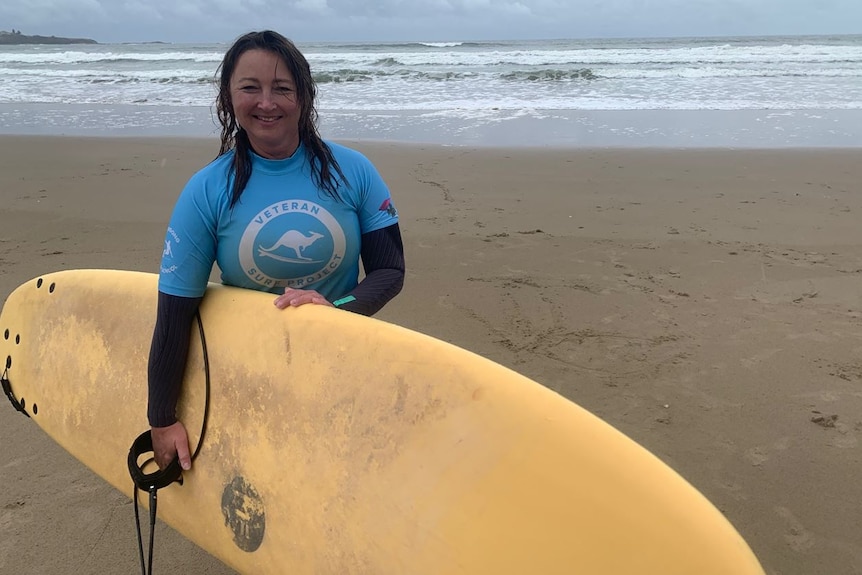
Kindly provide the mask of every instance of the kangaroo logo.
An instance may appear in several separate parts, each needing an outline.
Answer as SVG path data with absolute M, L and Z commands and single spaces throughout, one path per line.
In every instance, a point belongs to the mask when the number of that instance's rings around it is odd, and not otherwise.
M 241 239 L 239 247 L 239 258 L 248 279 L 268 289 L 282 287 L 307 287 L 338 269 L 345 256 L 346 244 L 344 231 L 333 215 L 319 204 L 302 200 L 288 200 L 268 206 L 251 219 Z
M 313 262 L 312 258 L 304 257 L 303 250 L 315 243 L 317 240 L 324 237 L 322 234 L 315 232 L 310 232 L 306 235 L 299 231 L 295 230 L 290 230 L 285 233 L 268 249 L 258 245 L 258 256 L 267 257 L 285 262 L 297 261 L 304 262 Z M 277 255 L 275 252 L 281 248 L 286 248 L 294 252 L 296 258 L 289 258 Z

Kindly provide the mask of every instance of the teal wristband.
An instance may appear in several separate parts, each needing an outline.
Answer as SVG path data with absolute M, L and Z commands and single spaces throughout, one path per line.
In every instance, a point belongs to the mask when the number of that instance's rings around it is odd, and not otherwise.
M 340 307 L 340 306 L 345 304 L 356 300 L 356 299 L 353 295 L 349 295 L 347 296 L 339 299 L 332 302 L 334 307 Z

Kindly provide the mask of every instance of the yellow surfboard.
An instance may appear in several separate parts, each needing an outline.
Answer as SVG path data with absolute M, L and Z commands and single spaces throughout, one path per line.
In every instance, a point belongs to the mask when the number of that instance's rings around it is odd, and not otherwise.
M 763 575 L 761 567 L 746 543 L 722 514 L 685 480 L 649 452 L 576 404 L 507 368 L 452 345 L 394 325 L 331 308 L 310 305 L 281 311 L 274 307 L 272 295 L 211 284 L 201 308 L 206 354 L 196 329 L 180 409 L 195 448 L 206 410 L 208 420 L 199 456 L 182 480 L 159 491 L 158 516 L 221 561 L 243 574 L 448 574 L 497 575 L 512 574 Z M 149 274 L 106 270 L 76 270 L 44 275 L 21 286 L 7 298 L 0 316 L 0 356 L 5 362 L 3 384 L 8 398 L 62 446 L 116 488 L 131 495 L 133 487 L 126 461 L 132 441 L 146 428 L 147 359 L 155 315 L 157 276 Z M 205 355 L 211 391 L 207 406 Z

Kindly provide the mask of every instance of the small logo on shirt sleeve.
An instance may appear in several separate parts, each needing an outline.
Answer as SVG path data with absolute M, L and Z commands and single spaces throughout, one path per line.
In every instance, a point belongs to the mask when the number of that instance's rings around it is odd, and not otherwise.
M 395 208 L 393 203 L 391 202 L 391 198 L 387 198 L 381 205 L 378 210 L 387 212 L 390 216 L 395 217 L 397 216 L 397 212 Z
M 180 237 L 173 228 L 168 227 L 167 234 L 165 241 L 165 247 L 162 256 L 162 263 L 160 269 L 161 273 L 166 274 L 170 274 L 177 270 L 177 266 L 170 263 L 172 262 L 174 256 L 173 251 L 173 246 L 181 243 Z

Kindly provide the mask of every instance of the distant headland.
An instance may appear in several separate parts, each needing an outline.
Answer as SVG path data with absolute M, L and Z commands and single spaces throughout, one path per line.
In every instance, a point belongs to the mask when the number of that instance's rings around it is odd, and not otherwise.
M 33 44 L 98 44 L 95 40 L 84 38 L 69 38 L 53 36 L 29 35 L 22 34 L 20 30 L 12 30 L 12 32 L 0 30 L 0 45 Z

